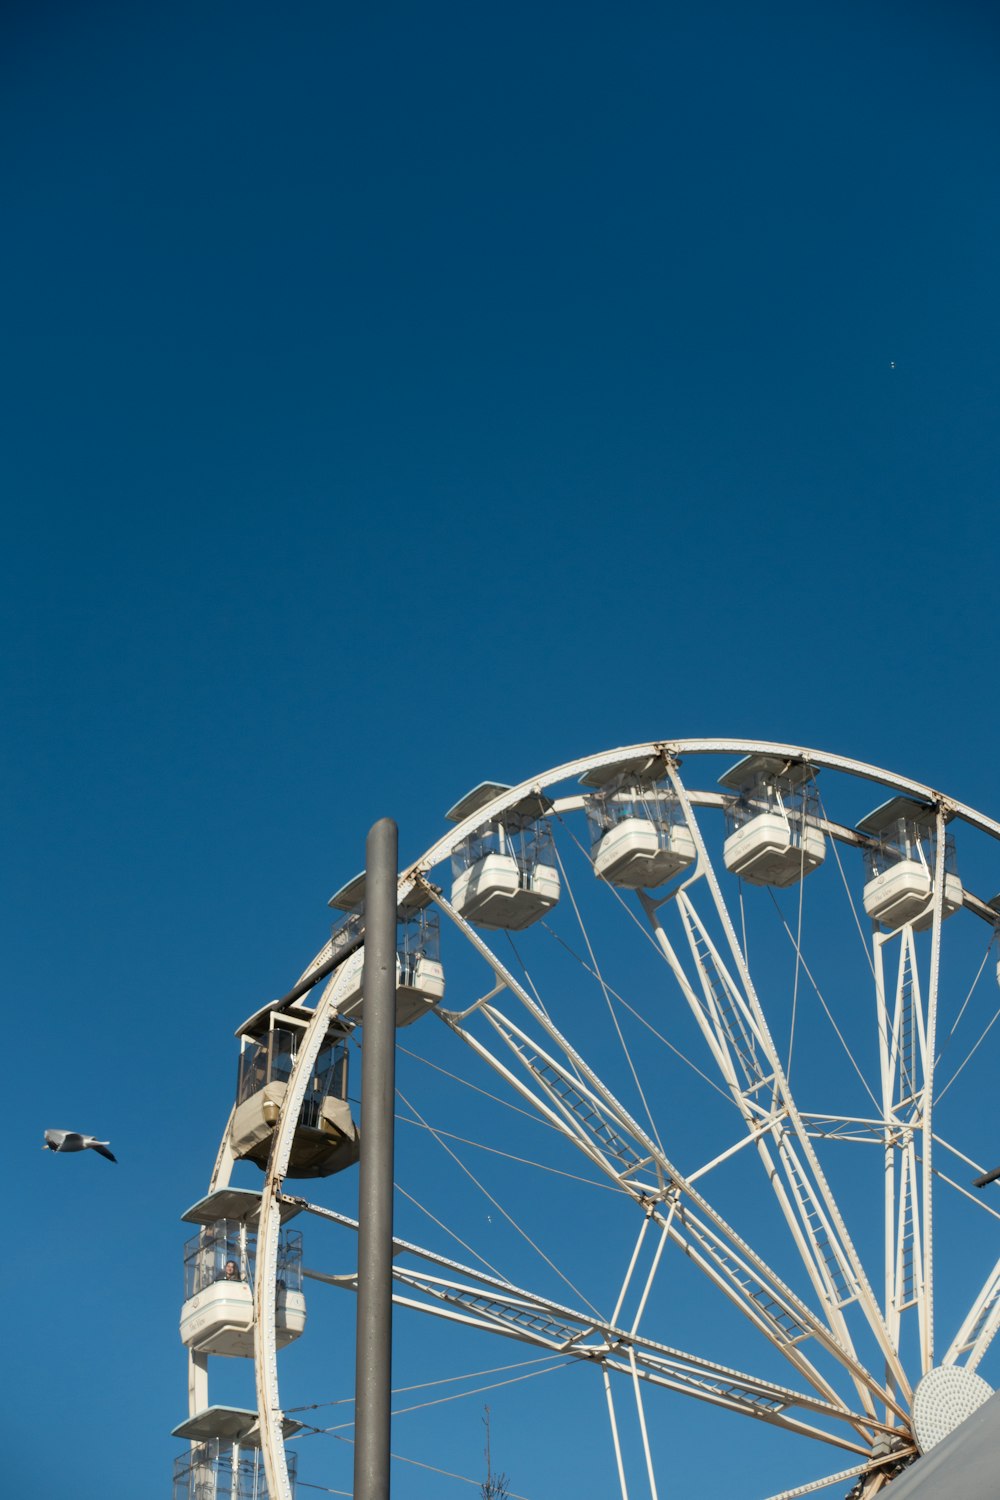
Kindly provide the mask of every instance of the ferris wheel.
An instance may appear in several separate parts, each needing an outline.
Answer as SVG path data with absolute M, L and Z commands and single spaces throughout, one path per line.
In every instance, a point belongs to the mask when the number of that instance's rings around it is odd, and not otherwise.
M 681 740 L 622 747 L 559 766 L 514 786 L 482 782 L 448 811 L 449 830 L 399 877 L 397 944 L 397 1237 L 393 1273 L 397 1323 L 422 1311 L 462 1336 L 496 1335 L 551 1360 L 551 1383 L 571 1378 L 589 1430 L 606 1425 L 610 1473 L 623 1498 L 657 1494 L 692 1402 L 712 1419 L 717 1463 L 739 1448 L 741 1481 L 717 1492 L 780 1500 L 821 1492 L 865 1500 L 891 1486 L 992 1394 L 991 1346 L 1000 1321 L 999 1208 L 975 1182 L 997 1163 L 989 1112 L 1000 1035 L 997 948 L 1000 823 L 911 779 L 833 754 L 765 741 Z M 292 1495 L 298 1421 L 284 1410 L 278 1352 L 306 1331 L 305 1282 L 313 1282 L 307 1338 L 322 1321 L 324 1288 L 356 1290 L 356 1228 L 347 1187 L 360 1150 L 348 1072 L 363 1041 L 364 875 L 337 891 L 333 932 L 289 995 L 257 1011 L 241 1027 L 237 1092 L 206 1195 L 183 1216 L 198 1227 L 187 1248 L 181 1333 L 189 1358 L 189 1417 L 174 1431 L 190 1445 L 175 1468 L 175 1500 Z M 253 1361 L 255 1406 L 214 1406 L 208 1397 L 211 1359 Z M 304 1223 L 336 1235 L 333 1263 L 301 1257 Z M 756 1481 L 753 1452 L 781 1471 L 783 1489 Z

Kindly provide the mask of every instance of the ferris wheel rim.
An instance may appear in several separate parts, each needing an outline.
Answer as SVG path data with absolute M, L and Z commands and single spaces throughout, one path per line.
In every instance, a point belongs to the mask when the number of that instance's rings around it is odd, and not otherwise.
M 581 778 L 594 771 L 638 759 L 660 755 L 678 762 L 686 756 L 769 754 L 807 765 L 817 770 L 833 770 L 880 785 L 933 806 L 943 806 L 949 819 L 954 817 L 1000 840 L 1000 822 L 924 783 L 861 760 L 810 747 L 776 741 L 717 738 L 692 738 L 641 742 L 570 760 L 517 783 L 482 805 L 434 842 L 429 849 L 401 873 L 400 886 L 418 872 L 427 872 L 448 857 L 466 837 L 537 789 L 542 791 L 561 782 Z
M 398 874 L 398 893 L 401 898 L 459 847 L 465 838 L 533 792 L 544 791 L 560 783 L 639 758 L 661 756 L 673 764 L 688 756 L 767 754 L 806 764 L 815 770 L 828 769 L 879 785 L 934 807 L 943 819 L 959 819 L 1000 842 L 1000 823 L 918 781 L 862 761 L 808 747 L 773 741 L 726 739 L 650 740 L 570 760 L 503 790 L 441 836 L 427 851 Z M 266 1390 L 258 1384 L 262 1433 L 272 1426 L 274 1446 L 265 1442 L 265 1463 L 272 1455 L 275 1461 L 276 1499 L 291 1493 L 280 1481 L 280 1419 L 276 1383 Z M 255 1366 L 268 1363 L 276 1375 L 273 1326 L 268 1336 L 267 1322 L 273 1323 L 273 1298 L 266 1293 L 265 1256 L 258 1259 L 260 1292 L 255 1298 L 259 1308 L 255 1326 L 261 1329 L 261 1361 L 255 1357 Z M 268 1202 L 280 1193 L 285 1171 L 271 1171 L 278 1163 L 273 1149 L 261 1204 L 260 1237 L 264 1241 Z M 320 1021 L 321 1010 L 327 1015 L 336 1008 L 333 999 L 316 1007 L 312 1023 L 323 1032 L 327 1020 Z M 303 974 L 308 975 L 329 951 L 329 943 Z M 271 1213 L 270 1220 L 276 1231 L 277 1217 Z M 836 825 L 826 825 L 836 836 Z
M 685 756 L 762 754 L 778 756 L 821 770 L 833 770 L 875 784 L 945 810 L 947 819 L 958 819 L 1000 841 L 1000 822 L 930 786 L 871 763 L 820 749 L 787 742 L 730 738 L 690 738 L 639 742 L 576 758 L 521 780 L 485 802 L 433 842 L 426 851 L 399 872 L 396 895 L 401 900 L 412 892 L 417 881 L 452 855 L 465 839 L 528 795 L 601 769 L 647 757 L 663 756 L 677 763 Z M 300 974 L 298 987 L 332 957 L 333 945 L 328 941 Z M 971 902 L 981 917 L 990 921 L 985 900 Z M 268 1002 L 252 1015 L 251 1021 L 269 1009 L 275 1002 Z M 861 842 L 859 835 L 846 828 L 842 830 Z M 838 837 L 838 826 L 830 824 L 828 830 Z

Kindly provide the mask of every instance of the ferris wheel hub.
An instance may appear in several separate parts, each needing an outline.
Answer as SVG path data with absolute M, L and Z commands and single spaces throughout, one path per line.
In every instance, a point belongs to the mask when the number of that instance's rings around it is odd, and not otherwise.
M 943 1440 L 978 1409 L 993 1393 L 992 1387 L 978 1374 L 957 1366 L 942 1366 L 930 1370 L 920 1381 L 915 1390 L 912 1411 L 914 1433 L 920 1452 L 925 1453 Z

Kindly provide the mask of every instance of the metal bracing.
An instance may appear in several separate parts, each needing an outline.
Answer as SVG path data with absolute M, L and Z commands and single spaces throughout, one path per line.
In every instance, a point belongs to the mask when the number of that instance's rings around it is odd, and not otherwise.
M 786 1414 L 793 1409 L 853 1428 L 862 1440 L 889 1427 L 832 1401 L 789 1388 L 666 1345 L 588 1313 L 582 1313 L 411 1243 L 395 1240 L 393 1279 L 399 1289 L 393 1296 L 399 1304 L 505 1336 L 539 1348 L 632 1375 L 634 1362 L 637 1379 L 746 1415 L 813 1436 L 853 1451 L 867 1451 L 856 1439 L 825 1431 Z M 309 1279 L 348 1289 L 356 1286 L 356 1272 L 334 1274 L 307 1267 L 303 1274 Z M 399 1264 L 405 1254 L 451 1272 L 444 1277 Z M 356 1231 L 358 1222 L 307 1203 L 308 1210 Z
M 1000 1259 L 991 1271 L 942 1361 L 945 1366 L 961 1362 L 966 1369 L 975 1370 L 1000 1327 Z M 962 1361 L 962 1355 L 968 1356 Z
M 516 1040 L 526 1035 L 491 1007 L 479 1006 L 542 1091 L 543 1099 L 515 1079 L 503 1064 L 450 1013 L 438 1010 L 439 1018 L 553 1123 L 559 1124 L 566 1138 L 580 1145 L 583 1138 L 583 1121 L 568 1129 L 572 1111 L 550 1081 L 555 1076 L 578 1098 L 586 1098 L 591 1123 L 599 1121 L 606 1136 L 611 1121 L 614 1135 L 629 1150 L 632 1162 L 651 1161 L 659 1171 L 658 1195 L 684 1203 L 668 1231 L 671 1239 L 812 1385 L 835 1400 L 833 1389 L 797 1346 L 811 1335 L 849 1372 L 866 1412 L 873 1417 L 876 1400 L 893 1403 L 883 1384 L 866 1370 L 849 1344 L 845 1347 L 829 1324 L 812 1312 L 694 1186 L 680 1170 L 646 1134 L 482 939 L 439 893 L 433 897 L 494 970 L 498 978 L 563 1052 L 568 1068 L 533 1043 L 530 1051 Z M 616 1169 L 599 1148 L 592 1134 L 580 1149 L 643 1208 L 648 1209 L 651 1195 L 630 1177 L 634 1167 Z
M 230 1181 L 235 1159 L 233 1154 L 231 1142 L 231 1134 L 233 1119 L 235 1112 L 235 1105 L 231 1110 L 219 1147 L 209 1185 L 209 1192 L 228 1186 Z
M 660 1234 L 644 1287 L 641 1293 L 630 1330 L 633 1335 L 637 1332 L 641 1320 L 660 1265 L 663 1252 L 668 1242 L 677 1205 L 676 1200 L 670 1204 L 666 1220 L 660 1222 Z M 643 1230 L 637 1243 L 637 1252 L 641 1245 L 642 1235 L 653 1217 L 649 1214 L 643 1224 Z M 619 1301 L 619 1307 L 624 1297 L 628 1282 L 625 1281 Z
M 841 1470 L 818 1480 L 810 1481 L 770 1496 L 767 1500 L 800 1500 L 804 1496 L 816 1493 L 835 1484 L 842 1484 L 863 1474 L 866 1466 L 859 1465 L 851 1468 Z
M 626 1381 L 636 1402 L 636 1458 L 645 1477 L 632 1492 L 656 1495 L 656 1463 L 643 1401 L 655 1386 L 850 1450 L 863 1462 L 780 1494 L 783 1500 L 858 1478 L 865 1500 L 881 1490 L 893 1465 L 911 1455 L 909 1404 L 916 1377 L 935 1366 L 933 1189 L 943 1179 L 934 1154 L 934 1063 L 941 987 L 941 932 L 945 909 L 945 825 L 956 821 L 1000 841 L 999 823 L 916 782 L 848 758 L 767 742 L 706 739 L 648 742 L 578 759 L 494 795 L 446 832 L 398 881 L 398 900 L 421 887 L 492 970 L 494 982 L 462 996 L 449 975 L 449 1011 L 432 1013 L 503 1082 L 503 1091 L 556 1132 L 637 1214 L 629 1262 L 608 1293 L 611 1318 L 571 1311 L 531 1292 L 395 1241 L 394 1290 L 396 1303 L 596 1365 L 605 1388 L 621 1494 L 627 1500 L 627 1454 L 611 1391 Z M 685 1174 L 672 1143 L 615 1022 L 648 1123 L 641 1125 L 564 1033 L 563 1018 L 575 1010 L 573 993 L 541 996 L 519 982 L 432 883 L 441 864 L 480 826 L 532 794 L 569 833 L 583 801 L 571 778 L 603 786 L 600 774 L 655 757 L 697 845 L 696 865 L 664 892 L 638 898 L 647 920 L 637 917 L 628 890 L 613 892 L 662 953 L 713 1060 L 716 1097 L 723 1092 L 740 1117 Z M 925 804 L 935 823 L 932 897 L 919 919 L 890 933 L 873 926 L 875 1023 L 869 1053 L 883 1084 L 873 1118 L 802 1110 L 809 1103 L 797 1044 L 794 1096 L 771 1031 L 775 998 L 767 979 L 752 969 L 702 828 L 727 802 L 718 791 L 689 789 L 680 777 L 680 757 L 775 755 L 788 763 L 859 778 Z M 326 942 L 288 995 L 255 1013 L 286 1010 L 301 1035 L 296 1067 L 281 1106 L 262 1198 L 255 1289 L 255 1364 L 265 1466 L 274 1500 L 288 1493 L 282 1463 L 273 1298 L 280 1192 L 307 1074 L 335 1009 L 342 969 L 309 1001 L 336 962 L 335 944 Z M 652 1294 L 681 1253 L 795 1371 L 796 1391 L 646 1338 Z M 709 1201 L 703 1186 L 718 1166 L 757 1156 L 804 1272 L 805 1301 Z M 884 1302 L 876 1298 L 857 1249 L 871 1245 L 852 1217 L 857 1245 L 815 1151 L 819 1139 L 880 1146 L 884 1177 Z M 976 1369 L 1000 1326 L 1000 1260 L 986 1278 L 942 1361 Z M 869 834 L 825 816 L 814 825 L 835 847 L 867 848 Z M 191 1408 L 208 1402 L 208 1361 L 202 1355 L 189 1360 Z M 212 1174 L 211 1188 L 226 1187 L 235 1163 L 229 1121 Z M 963 888 L 964 913 L 993 925 L 997 914 L 989 903 Z M 613 1017 L 622 995 L 609 988 L 584 929 L 591 964 Z M 312 1278 L 353 1288 L 357 1275 L 316 1272 Z M 816 986 L 797 937 L 785 925 L 802 972 Z M 969 1137 L 957 1159 L 983 1174 Z M 941 1116 L 950 1141 L 956 1089 Z M 827 1013 L 856 1073 L 859 1066 L 829 1009 Z M 914 941 L 913 927 L 929 925 L 929 950 Z M 920 1348 L 916 1369 L 908 1366 L 900 1351 Z M 974 1195 L 979 1210 L 997 1217 L 982 1195 Z M 956 1203 L 974 1196 L 958 1181 Z
M 648 1478 L 651 1500 L 658 1500 L 652 1457 L 647 1428 L 638 1366 L 634 1347 L 630 1347 L 628 1352 L 635 1399 Z
M 841 1348 L 813 1313 L 772 1275 L 762 1275 L 759 1269 L 732 1251 L 726 1242 L 704 1221 L 688 1208 L 678 1211 L 679 1226 L 673 1237 L 688 1256 L 779 1350 L 817 1390 L 827 1392 L 832 1399 L 840 1399 L 799 1347 L 810 1335 L 850 1374 L 856 1388 L 864 1392 L 863 1403 L 866 1412 L 870 1411 L 873 1395 L 902 1416 L 903 1408 L 860 1362 Z M 762 1263 L 754 1256 L 757 1267 Z
M 602 1378 L 605 1394 L 620 1486 L 622 1500 L 628 1500 L 628 1493 L 619 1433 L 614 1407 L 613 1395 L 609 1373 L 606 1363 L 602 1367 Z
M 933 1119 L 941 945 L 941 931 L 945 890 L 946 828 L 945 804 L 942 799 L 936 799 L 936 850 L 932 910 L 931 947 L 930 967 L 926 1005 L 925 1035 L 922 1173 L 922 1264 L 921 1333 L 922 1369 L 925 1374 L 933 1367 L 935 1341 L 933 1283 L 934 1279 L 933 1202 Z
M 809 1133 L 814 1139 L 835 1140 L 863 1144 L 882 1144 L 884 1140 L 884 1121 L 857 1116 L 835 1115 L 801 1111 L 801 1116 Z
M 897 1389 L 909 1397 L 910 1386 L 840 1208 L 825 1177 L 791 1091 L 701 831 L 675 762 L 668 758 L 666 770 L 699 852 L 696 871 L 675 898 L 685 904 L 690 931 L 704 933 L 704 943 L 693 942 L 691 947 L 707 990 L 713 990 L 704 957 L 714 953 L 713 966 L 721 977 L 725 972 L 687 893 L 695 881 L 705 880 L 739 979 L 738 989 L 730 977 L 725 987 L 732 998 L 732 1014 L 745 1015 L 764 1062 L 749 1060 L 732 1042 L 712 1052 L 729 1056 L 726 1080 L 735 1079 L 733 1050 L 758 1089 L 767 1080 L 796 1144 L 788 1139 L 784 1122 L 776 1119 L 774 1137 L 787 1185 L 798 1210 L 799 1227 L 794 1225 L 788 1202 L 763 1141 L 758 1149 L 767 1177 L 777 1197 L 822 1305 L 827 1324 L 840 1346 L 854 1358 L 853 1344 L 842 1311 L 846 1300 L 856 1300 L 880 1346 Z M 756 1128 L 760 1116 L 744 1107 L 741 1111 L 749 1128 Z M 737 1102 L 746 1101 L 745 1092 L 736 1089 Z M 693 992 L 689 984 L 684 991 L 690 1003 Z M 843 1297 L 838 1279 L 850 1295 Z M 654 923 L 659 936 L 663 925 Z M 723 1024 L 722 1037 L 730 1036 Z
M 651 1220 L 651 1216 L 647 1214 L 641 1223 L 634 1247 L 611 1317 L 611 1323 L 617 1323 L 620 1315 L 637 1266 Z M 659 1261 L 659 1252 L 662 1248 L 666 1238 L 666 1225 L 661 1232 L 655 1263 L 647 1282 L 647 1290 Z M 634 1332 L 641 1314 L 641 1307 L 632 1330 Z
M 563 1066 L 498 1011 L 488 1007 L 482 1013 L 565 1123 L 564 1132 L 574 1143 L 582 1146 L 600 1168 L 622 1186 L 630 1184 L 642 1195 L 657 1195 L 665 1189 L 662 1174 L 653 1173 L 654 1181 L 641 1182 L 639 1174 L 651 1166 L 662 1166 L 651 1153 L 645 1153 L 622 1134 L 628 1127 L 609 1099 L 603 1099 L 587 1087 L 579 1077 Z
M 827 1317 L 828 1324 L 844 1348 L 851 1349 L 850 1335 L 840 1311 L 857 1296 L 848 1264 L 820 1199 L 785 1124 L 785 1108 L 775 1100 L 775 1074 L 769 1063 L 764 1039 L 751 1008 L 730 975 L 684 887 L 677 894 L 675 904 L 682 921 L 702 990 L 699 997 L 689 982 L 651 901 L 643 901 L 657 940 L 705 1036 L 720 1071 L 756 1144 L 764 1169 Z M 765 1135 L 769 1135 L 777 1156 L 780 1173 Z
M 866 1464 L 842 1470 L 819 1479 L 802 1484 L 768 1497 L 768 1500 L 801 1500 L 801 1497 L 816 1493 L 867 1474 L 870 1481 L 865 1488 L 862 1500 L 867 1500 L 885 1486 L 885 1477 L 879 1468 Z M 911 1455 L 913 1449 L 904 1449 L 894 1454 L 890 1462 L 894 1465 Z
M 944 888 L 945 829 L 943 809 L 937 808 L 936 862 L 932 900 L 931 954 L 926 986 L 922 984 L 912 923 L 884 933 L 874 924 L 872 948 L 883 1107 L 883 1132 L 885 1167 L 885 1263 L 887 1324 L 894 1344 L 899 1349 L 903 1313 L 912 1308 L 916 1313 L 922 1373 L 934 1365 L 932 1238 L 933 1181 L 932 1128 L 936 1023 L 940 965 L 940 934 Z M 891 1004 L 885 957 L 893 944 L 899 945 Z
M 923 1269 L 921 1222 L 922 1179 L 918 1173 L 915 1134 L 924 1130 L 926 1035 L 913 931 L 909 925 L 890 935 L 875 934 L 873 946 L 884 1116 L 883 1133 L 885 1156 L 885 1244 L 887 1321 L 894 1341 L 899 1346 L 902 1313 L 909 1308 L 917 1308 L 922 1350 L 926 1341 L 926 1290 Z M 894 998 L 891 1010 L 886 1002 L 885 955 L 890 939 L 898 941 L 899 949 Z
M 208 1356 L 189 1349 L 188 1354 L 188 1372 L 189 1416 L 193 1416 L 207 1407 L 208 1403 Z

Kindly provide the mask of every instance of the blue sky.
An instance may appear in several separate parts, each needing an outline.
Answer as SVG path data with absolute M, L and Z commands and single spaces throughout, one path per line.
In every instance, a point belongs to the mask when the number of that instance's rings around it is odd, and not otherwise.
M 986 3 L 648 6 L 343 6 L 43 4 L 10 4 L 0 24 L 2 427 L 5 813 L 10 879 L 4 911 L 15 1207 L 9 1325 L 19 1371 L 12 1454 L 39 1500 L 65 1495 L 67 1454 L 78 1499 L 165 1493 L 186 1396 L 178 1314 L 182 1209 L 202 1193 L 229 1105 L 235 1025 L 293 979 L 326 937 L 326 897 L 361 865 L 365 831 L 379 815 L 396 817 L 405 859 L 437 838 L 444 809 L 482 778 L 514 781 L 588 751 L 649 738 L 726 734 L 790 740 L 886 764 L 996 814 L 995 517 L 998 472 L 997 17 Z M 41 1130 L 52 1124 L 109 1134 L 121 1163 L 41 1157 Z M 518 1455 L 495 1399 L 499 1461 L 517 1478 Z M 337 1391 L 350 1386 L 350 1347 L 327 1344 Z

